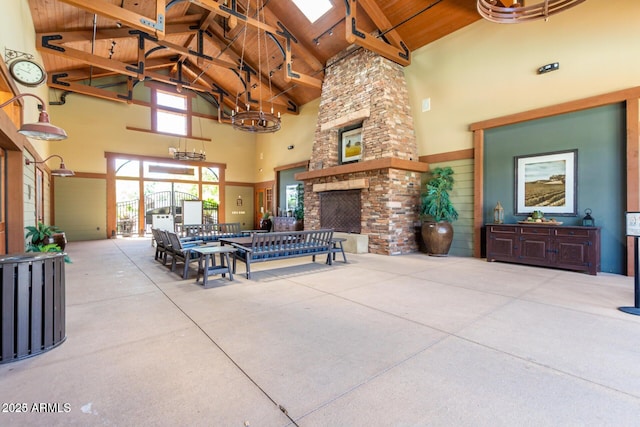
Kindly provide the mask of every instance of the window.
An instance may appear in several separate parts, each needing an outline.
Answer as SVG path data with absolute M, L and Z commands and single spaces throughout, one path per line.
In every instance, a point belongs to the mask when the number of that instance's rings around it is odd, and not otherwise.
M 173 94 L 157 88 L 152 88 L 152 122 L 153 130 L 159 132 L 180 135 L 190 135 L 190 130 L 189 122 L 190 112 L 189 98 L 185 95 Z
M 319 19 L 323 15 L 332 8 L 332 3 L 328 0 L 293 0 L 294 3 L 298 8 L 307 18 L 312 24 Z

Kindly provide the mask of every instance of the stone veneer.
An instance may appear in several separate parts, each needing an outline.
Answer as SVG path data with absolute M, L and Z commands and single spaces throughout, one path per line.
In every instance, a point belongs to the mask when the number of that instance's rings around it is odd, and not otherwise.
M 369 235 L 369 252 L 390 255 L 413 252 L 418 249 L 415 233 L 415 225 L 418 220 L 421 172 L 426 171 L 426 165 L 418 162 L 417 147 L 403 67 L 365 49 L 358 49 L 345 59 L 336 61 L 344 52 L 329 61 L 332 65 L 327 68 L 323 85 L 314 143 L 308 172 L 298 174 L 297 178 L 305 181 L 305 229 L 320 228 L 320 208 L 319 191 L 349 189 L 354 182 L 361 191 L 362 212 L 361 216 L 362 234 Z M 340 128 L 362 122 L 362 160 L 356 163 L 339 165 L 338 140 Z

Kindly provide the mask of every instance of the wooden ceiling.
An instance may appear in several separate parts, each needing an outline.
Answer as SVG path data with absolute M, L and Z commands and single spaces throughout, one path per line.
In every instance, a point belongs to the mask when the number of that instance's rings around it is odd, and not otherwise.
M 297 114 L 301 105 L 319 97 L 325 67 L 329 60 L 353 45 L 372 50 L 404 66 L 411 62 L 410 52 L 480 19 L 476 9 L 476 0 L 330 0 L 334 7 L 313 24 L 288 0 L 28 0 L 37 36 L 37 49 L 42 55 L 50 87 L 123 102 L 132 102 L 133 89 L 139 82 L 151 80 L 193 90 L 216 106 L 221 106 L 226 120 L 238 97 L 240 103 L 250 103 L 253 109 L 261 100 L 280 113 Z M 240 68 L 242 57 L 246 66 Z

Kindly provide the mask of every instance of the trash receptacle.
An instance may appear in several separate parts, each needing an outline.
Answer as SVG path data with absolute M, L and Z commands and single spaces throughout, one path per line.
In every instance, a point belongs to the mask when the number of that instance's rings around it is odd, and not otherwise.
M 43 353 L 58 346 L 66 339 L 65 324 L 65 253 L 31 253 L 0 255 L 0 306 L 1 310 L 0 331 L 0 364 L 15 361 Z

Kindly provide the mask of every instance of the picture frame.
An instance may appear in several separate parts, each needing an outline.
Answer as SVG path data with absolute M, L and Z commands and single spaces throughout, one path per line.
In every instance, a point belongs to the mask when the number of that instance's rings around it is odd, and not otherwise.
M 339 136 L 339 163 L 342 164 L 356 162 L 362 159 L 363 148 L 362 135 L 362 126 L 361 124 L 341 130 Z
M 542 211 L 545 216 L 577 216 L 577 149 L 564 151 L 518 156 L 514 156 L 515 176 L 515 215 L 528 215 L 537 210 Z
M 625 212 L 626 226 L 626 236 L 640 237 L 640 212 Z

